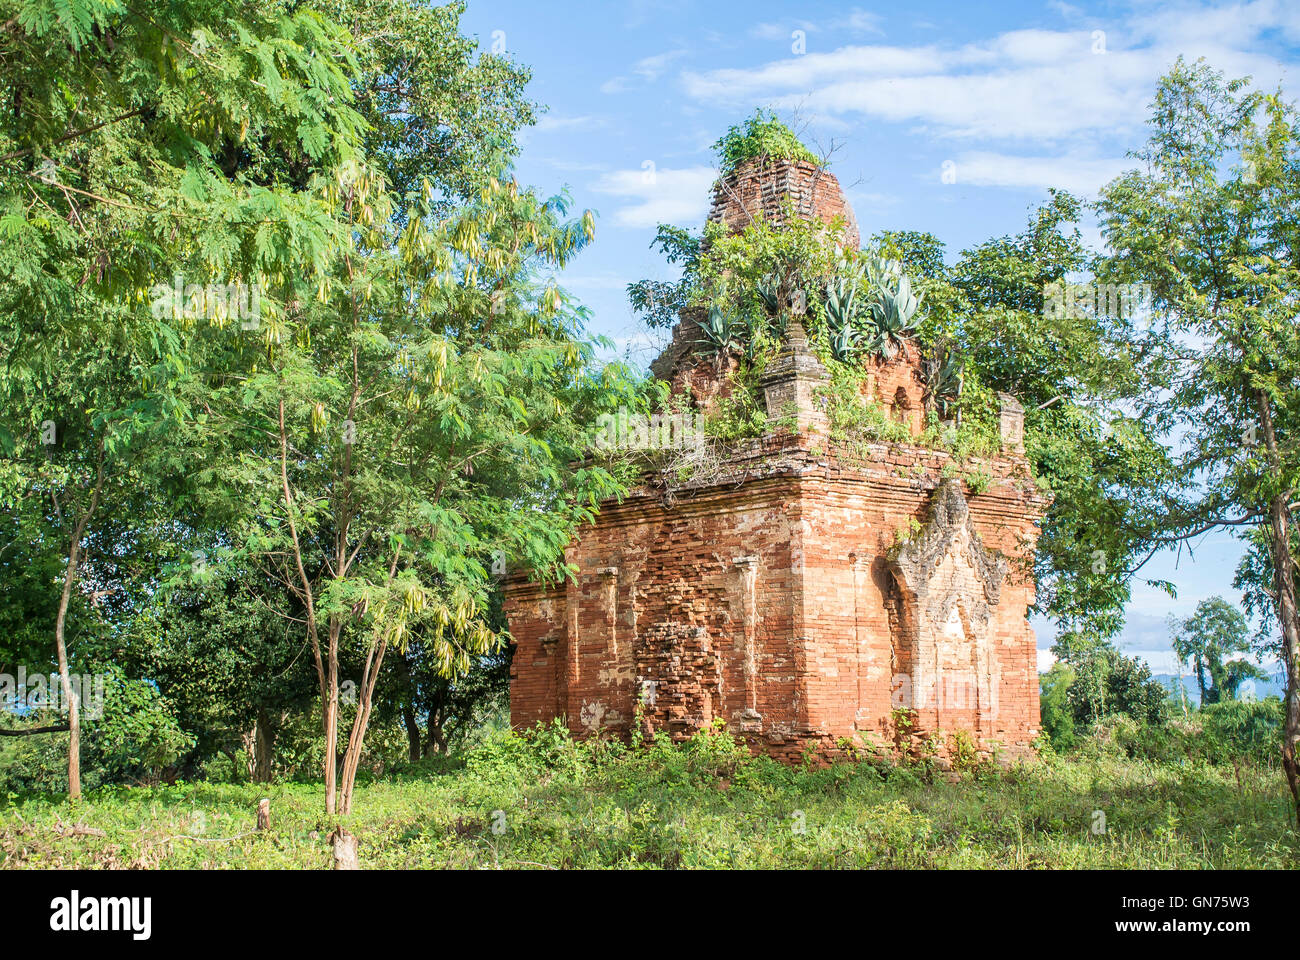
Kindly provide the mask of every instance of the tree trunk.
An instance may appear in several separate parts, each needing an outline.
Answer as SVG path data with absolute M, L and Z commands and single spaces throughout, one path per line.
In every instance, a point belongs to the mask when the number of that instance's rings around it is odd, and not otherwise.
M 1269 512 L 1271 529 L 1277 613 L 1282 633 L 1282 653 L 1286 672 L 1285 717 L 1282 751 L 1283 766 L 1293 798 L 1297 826 L 1300 830 L 1300 759 L 1297 755 L 1300 748 L 1300 612 L 1298 608 L 1289 525 L 1289 496 L 1281 477 L 1281 465 L 1269 399 L 1261 394 L 1259 400 L 1262 423 L 1270 457 L 1279 474 L 1277 480 L 1283 489 L 1272 498 Z
M 330 839 L 332 844 L 335 870 L 360 870 L 356 838 L 340 826 L 331 834 Z
M 1298 828 L 1300 825 L 1300 759 L 1297 754 L 1300 743 L 1300 615 L 1298 611 L 1295 579 L 1293 572 L 1286 496 L 1274 498 L 1270 512 L 1273 540 L 1274 569 L 1277 592 L 1277 610 L 1282 629 L 1284 663 L 1286 671 L 1285 720 L 1282 755 L 1284 768 L 1293 797 Z
M 338 767 L 337 760 L 339 689 L 338 666 L 338 642 L 341 624 L 337 617 L 331 616 L 329 634 L 327 688 L 327 699 L 323 706 L 323 720 L 325 737 L 324 764 L 326 807 L 326 815 L 333 815 L 338 808 Z
M 264 831 L 270 829 L 270 802 L 269 798 L 262 798 L 259 802 L 257 810 L 257 831 Z
M 408 755 L 410 763 L 417 763 L 421 758 L 422 734 L 416 716 L 413 704 L 408 701 L 403 706 L 403 718 L 408 740 Z
M 98 505 L 104 478 L 104 454 L 102 443 L 98 449 L 97 475 L 91 498 L 85 513 L 75 526 L 69 549 L 69 558 L 56 619 L 55 636 L 60 681 L 64 702 L 68 710 L 69 741 L 68 768 L 69 799 L 76 800 L 81 796 L 80 763 L 80 727 L 79 694 L 72 688 L 66 642 L 66 621 L 73 586 L 76 580 L 80 555 L 81 540 L 88 524 Z
M 255 759 L 256 747 L 256 723 L 253 728 L 240 734 L 240 740 L 242 748 L 243 767 L 248 778 L 251 783 L 255 775 L 256 763 Z
M 72 688 L 65 637 L 66 619 L 79 558 L 81 526 L 79 525 L 72 543 L 56 620 L 55 635 L 59 673 L 64 705 L 68 711 L 69 742 L 68 755 L 68 796 L 72 801 L 81 798 L 81 789 L 79 755 L 80 731 L 79 696 Z
M 256 722 L 254 748 L 254 764 L 252 774 L 252 781 L 258 783 L 268 783 L 272 781 L 276 739 L 278 734 L 277 725 L 264 709 L 258 709 Z
M 427 729 L 428 741 L 427 746 L 429 751 L 436 754 L 445 754 L 447 750 L 447 743 L 441 709 L 430 709 L 427 715 Z
M 357 713 L 352 727 L 344 760 L 340 788 L 339 812 L 345 815 L 351 813 L 352 795 L 373 701 L 373 693 L 386 651 L 389 635 L 385 634 L 368 657 L 358 693 Z

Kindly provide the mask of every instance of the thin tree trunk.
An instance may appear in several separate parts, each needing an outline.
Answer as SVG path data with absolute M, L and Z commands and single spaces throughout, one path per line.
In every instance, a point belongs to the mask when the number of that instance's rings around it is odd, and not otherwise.
M 428 751 L 437 754 L 445 754 L 447 750 L 447 743 L 444 725 L 444 720 L 441 703 L 436 708 L 432 708 L 428 711 L 427 720 Z
M 68 796 L 74 801 L 81 797 L 79 755 L 80 733 L 79 696 L 72 690 L 65 639 L 66 617 L 79 557 L 80 526 L 73 538 L 56 621 L 55 636 L 60 680 L 64 703 L 68 712 L 69 743 L 68 754 Z
M 322 704 L 322 724 L 326 740 L 324 767 L 326 786 L 326 813 L 331 816 L 335 810 L 335 790 L 336 759 L 334 754 L 337 738 L 338 677 L 337 668 L 337 633 L 339 626 L 336 617 L 331 617 L 330 625 L 328 674 L 322 658 L 312 584 L 306 572 L 294 514 L 294 500 L 288 480 L 288 458 L 284 400 L 281 395 L 278 405 L 278 416 L 282 494 L 293 545 L 293 554 L 300 584 L 300 592 L 307 609 L 307 629 L 319 685 Z
M 326 813 L 332 816 L 338 809 L 338 769 L 337 760 L 339 695 L 338 660 L 338 639 L 342 624 L 336 616 L 332 616 L 330 622 L 328 646 L 327 685 L 328 698 L 324 705 L 323 717 L 326 741 L 324 755 L 325 771 Z
M 1286 672 L 1286 706 L 1282 756 L 1284 768 L 1293 797 L 1298 828 L 1300 825 L 1300 760 L 1297 755 L 1300 742 L 1300 614 L 1297 607 L 1296 585 L 1293 573 L 1286 496 L 1274 498 L 1270 511 L 1273 539 L 1273 547 L 1278 615 L 1282 626 L 1283 656 Z
M 373 648 L 368 659 L 359 692 L 357 712 L 352 728 L 343 766 L 339 809 L 342 814 L 350 814 L 354 784 L 373 702 L 373 693 L 387 647 L 389 633 L 385 633 L 379 643 L 377 649 Z

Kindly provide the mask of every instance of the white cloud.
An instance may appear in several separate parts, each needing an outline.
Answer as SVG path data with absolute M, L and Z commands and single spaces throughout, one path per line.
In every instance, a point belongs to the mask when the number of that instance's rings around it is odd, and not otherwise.
M 684 72 L 681 79 L 687 95 L 698 100 L 731 107 L 758 102 L 831 116 L 864 116 L 891 122 L 913 124 L 941 136 L 1003 140 L 1063 140 L 1081 136 L 1099 137 L 1132 135 L 1143 124 L 1154 83 L 1180 53 L 1191 59 L 1202 55 L 1230 75 L 1250 74 L 1264 88 L 1281 78 L 1281 64 L 1258 49 L 1264 33 L 1274 29 L 1300 37 L 1300 11 L 1271 0 L 1254 0 L 1225 7 L 1188 6 L 1135 16 L 1106 29 L 1104 53 L 1096 53 L 1092 29 L 1007 31 L 986 41 L 959 46 L 935 44 L 904 46 L 877 44 L 845 46 L 835 51 L 782 59 L 751 68 Z
M 877 34 L 883 34 L 884 32 L 880 25 L 882 18 L 880 14 L 863 10 L 855 7 L 847 16 L 835 21 L 832 25 L 833 29 L 846 30 L 856 33 Z
M 673 62 L 688 53 L 685 49 L 678 49 L 646 57 L 633 63 L 628 72 L 645 84 L 653 83 L 662 75 Z M 601 92 L 608 94 L 620 93 L 630 88 L 633 84 L 627 76 L 619 75 L 604 82 L 600 88 Z
M 577 130 L 590 129 L 604 125 L 605 120 L 590 115 L 576 116 L 567 116 L 547 113 L 538 118 L 533 130 L 540 133 L 564 130 Z
M 647 82 L 653 82 L 662 74 L 673 61 L 681 57 L 687 52 L 683 49 L 679 49 L 647 57 L 638 61 L 630 68 L 631 72 Z
M 816 32 L 817 28 L 814 24 L 806 22 L 785 23 L 761 22 L 750 28 L 749 33 L 752 38 L 768 41 L 777 41 L 788 40 L 795 29 L 802 29 L 805 33 Z
M 660 223 L 693 223 L 702 220 L 707 212 L 711 198 L 711 187 L 717 176 L 716 169 L 707 165 L 679 169 L 657 168 L 611 171 L 590 186 L 593 191 L 632 201 L 616 210 L 613 219 L 616 225 L 628 227 L 653 227 Z
M 961 154 L 954 160 L 956 183 L 1017 188 L 1036 188 L 1056 187 L 1084 196 L 1094 196 L 1100 187 L 1132 166 L 1132 162 L 1122 157 L 1089 159 L 1070 155 L 1050 157 L 1029 157 L 993 152 L 972 151 Z M 938 183 L 942 172 L 936 169 L 933 179 Z

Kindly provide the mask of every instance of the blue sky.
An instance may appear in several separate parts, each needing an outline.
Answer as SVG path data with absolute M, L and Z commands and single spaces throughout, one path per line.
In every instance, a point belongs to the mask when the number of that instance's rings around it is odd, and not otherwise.
M 529 94 L 548 111 L 525 137 L 517 177 L 547 193 L 568 186 L 578 206 L 598 212 L 597 239 L 566 271 L 562 284 L 594 311 L 592 331 L 614 339 L 619 352 L 644 365 L 656 354 L 661 341 L 639 325 L 627 306 L 624 287 L 639 278 L 676 276 L 648 246 L 660 221 L 696 228 L 703 223 L 716 166 L 710 144 L 757 106 L 772 107 L 820 154 L 834 147 L 831 165 L 854 208 L 864 238 L 881 229 L 929 230 L 947 243 L 950 258 L 964 247 L 1021 229 L 1051 185 L 1088 197 L 1126 166 L 1125 152 L 1139 146 L 1155 81 L 1177 56 L 1205 57 L 1218 69 L 1291 94 L 1300 76 L 1300 1 L 1268 0 L 1232 3 L 1064 2 L 924 2 L 868 4 L 667 0 L 545 3 L 508 0 L 471 0 L 462 27 L 486 48 L 499 47 L 534 71 Z M 1230 584 L 1241 547 L 1230 534 L 1216 532 L 1181 552 L 1161 554 L 1143 572 L 1179 585 L 1177 600 L 1137 582 L 1121 647 L 1146 658 L 1157 672 L 1174 671 L 1165 617 L 1188 615 L 1199 600 L 1218 592 L 1237 602 Z M 1037 622 L 1041 665 L 1051 640 L 1050 626 Z M 1101 241 L 1093 223 L 1084 224 L 1085 237 L 1094 248 Z

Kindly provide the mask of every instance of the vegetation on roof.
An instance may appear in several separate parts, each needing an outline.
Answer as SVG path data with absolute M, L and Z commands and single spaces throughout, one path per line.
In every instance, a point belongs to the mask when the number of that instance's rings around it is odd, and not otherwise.
M 777 118 L 775 113 L 758 110 L 740 125 L 733 125 L 713 146 L 718 155 L 723 175 L 729 174 L 746 161 L 756 157 L 803 161 L 821 165 L 821 160 L 801 142 L 794 132 Z

